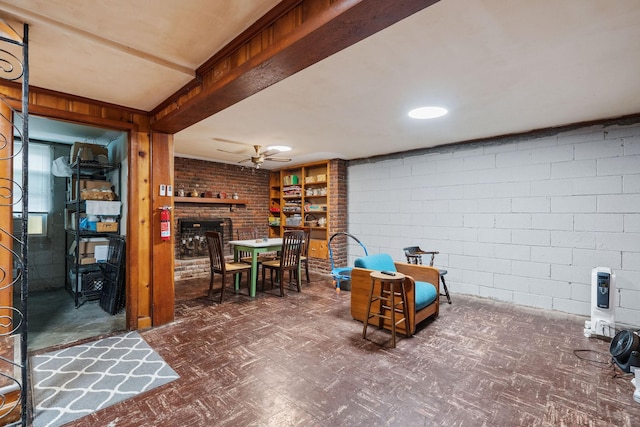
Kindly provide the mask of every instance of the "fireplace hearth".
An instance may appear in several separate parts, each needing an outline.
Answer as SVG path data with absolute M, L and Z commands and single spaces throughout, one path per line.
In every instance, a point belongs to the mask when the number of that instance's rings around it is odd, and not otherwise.
M 179 237 L 176 239 L 178 255 L 180 259 L 186 259 L 204 257 L 208 257 L 208 250 L 205 235 L 206 231 L 217 231 L 222 234 L 224 247 L 227 249 L 229 240 L 231 240 L 232 232 L 232 222 L 230 218 L 213 218 L 209 219 L 189 218 L 187 219 L 179 219 L 178 224 Z

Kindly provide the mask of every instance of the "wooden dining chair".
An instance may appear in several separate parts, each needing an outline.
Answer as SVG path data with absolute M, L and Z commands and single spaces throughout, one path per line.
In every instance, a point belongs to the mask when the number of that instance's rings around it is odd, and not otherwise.
M 308 256 L 310 239 L 311 229 L 310 227 L 298 227 L 294 229 L 297 230 L 301 230 L 305 233 L 305 237 L 302 251 L 301 252 L 300 259 L 301 267 L 304 267 L 306 276 L 306 281 L 308 285 L 310 283 L 309 266 L 309 261 Z M 295 230 L 291 228 L 284 227 L 285 231 L 288 230 Z
M 271 286 L 273 289 L 273 276 L 274 270 L 277 274 L 280 284 L 280 296 L 283 298 L 284 294 L 285 271 L 289 273 L 289 284 L 294 277 L 298 292 L 301 292 L 301 281 L 299 272 L 300 266 L 300 256 L 304 245 L 305 233 L 301 230 L 287 230 L 284 231 L 281 255 L 278 259 L 262 262 L 262 288 L 264 289 L 266 270 L 270 269 L 270 278 Z
M 236 240 L 256 240 L 256 230 L 253 228 L 236 228 Z M 238 254 L 238 260 L 245 263 L 251 263 L 251 253 L 244 251 L 240 251 Z
M 223 249 L 222 235 L 218 232 L 214 231 L 207 231 L 205 235 L 209 251 L 210 265 L 210 284 L 208 298 L 212 296 L 214 281 L 215 272 L 221 275 L 221 287 L 219 304 L 223 302 L 226 285 L 227 274 L 231 273 L 234 278 L 236 274 L 241 274 L 247 271 L 247 286 L 250 287 L 250 281 L 251 265 L 243 262 L 234 262 L 228 263 L 225 259 Z M 231 283 L 236 283 L 233 279 Z

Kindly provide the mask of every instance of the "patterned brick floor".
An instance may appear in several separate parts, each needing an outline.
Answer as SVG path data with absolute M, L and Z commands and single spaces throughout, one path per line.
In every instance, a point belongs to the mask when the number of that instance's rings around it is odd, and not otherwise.
M 584 318 L 453 294 L 453 305 L 442 304 L 439 317 L 420 326 L 415 337 L 398 339 L 397 349 L 389 349 L 390 334 L 370 327 L 367 341 L 361 338 L 362 324 L 350 318 L 348 291 L 337 295 L 328 281 L 317 278 L 299 294 L 291 289 L 285 298 L 260 291 L 255 299 L 230 293 L 222 306 L 206 299 L 207 279 L 177 282 L 176 322 L 140 333 L 181 377 L 176 381 L 76 421 L 73 426 L 416 426 L 640 426 L 640 404 L 634 402 L 631 378 L 609 364 L 608 342 L 582 336 Z

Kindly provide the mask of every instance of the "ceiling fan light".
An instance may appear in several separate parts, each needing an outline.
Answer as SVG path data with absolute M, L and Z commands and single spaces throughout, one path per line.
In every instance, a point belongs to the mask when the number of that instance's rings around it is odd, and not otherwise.
M 272 145 L 267 147 L 268 150 L 276 150 L 282 152 L 291 151 L 292 148 L 290 146 L 280 145 Z
M 408 112 L 409 117 L 416 119 L 431 119 L 441 117 L 447 114 L 448 110 L 444 107 L 432 106 L 425 106 L 423 107 L 416 108 Z

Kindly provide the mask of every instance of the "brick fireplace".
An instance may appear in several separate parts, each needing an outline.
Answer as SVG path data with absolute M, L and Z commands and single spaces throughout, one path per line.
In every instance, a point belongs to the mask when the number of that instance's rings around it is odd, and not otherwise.
M 208 257 L 208 251 L 206 242 L 205 233 L 209 231 L 216 231 L 222 234 L 225 249 L 228 249 L 228 241 L 232 240 L 233 232 L 233 226 L 230 218 L 213 218 L 209 219 L 189 218 L 178 220 L 178 233 L 176 234 L 175 245 L 176 257 L 182 260 L 203 257 Z
M 222 222 L 225 243 L 233 239 L 234 230 L 239 227 L 255 228 L 266 233 L 269 212 L 265 209 L 269 204 L 269 171 L 265 170 L 193 159 L 177 157 L 174 160 L 174 187 L 176 194 L 178 189 L 183 188 L 186 192 L 194 190 L 216 194 L 223 191 L 229 194 L 238 193 L 239 199 L 246 200 L 246 204 L 234 205 L 230 199 L 229 204 L 213 204 L 190 202 L 176 202 L 173 212 L 174 225 L 175 259 L 174 279 L 179 280 L 209 276 L 209 259 L 206 250 L 195 251 L 195 238 L 192 237 L 192 243 L 184 242 L 194 248 L 189 252 L 194 256 L 185 256 L 181 252 L 182 243 L 181 226 L 190 223 Z M 229 255 L 231 254 L 229 246 L 225 245 Z M 200 246 L 207 246 L 203 241 Z
M 233 229 L 242 228 L 254 228 L 260 235 L 268 236 L 269 170 L 249 167 L 176 157 L 174 161 L 174 195 L 182 188 L 185 193 L 195 190 L 202 193 L 216 194 L 222 192 L 229 194 L 237 193 L 239 198 L 247 203 L 234 205 L 231 199 L 228 204 L 210 204 L 191 202 L 188 198 L 183 202 L 176 202 L 173 213 L 174 225 L 173 229 L 174 235 L 178 237 L 180 220 L 210 221 L 225 218 L 230 221 L 232 237 L 225 241 L 235 238 Z M 346 160 L 331 160 L 331 191 L 329 202 L 332 207 L 329 227 L 332 232 L 346 231 L 347 217 L 347 173 Z M 174 280 L 181 280 L 200 277 L 209 277 L 209 263 L 208 254 L 200 252 L 196 257 L 180 258 L 179 246 L 183 243 L 176 238 Z M 347 258 L 347 244 L 337 239 L 333 248 L 336 265 L 345 265 Z M 310 269 L 327 273 L 331 272 L 329 259 L 320 259 L 310 258 Z M 230 248 L 226 246 L 229 256 L 231 253 Z

